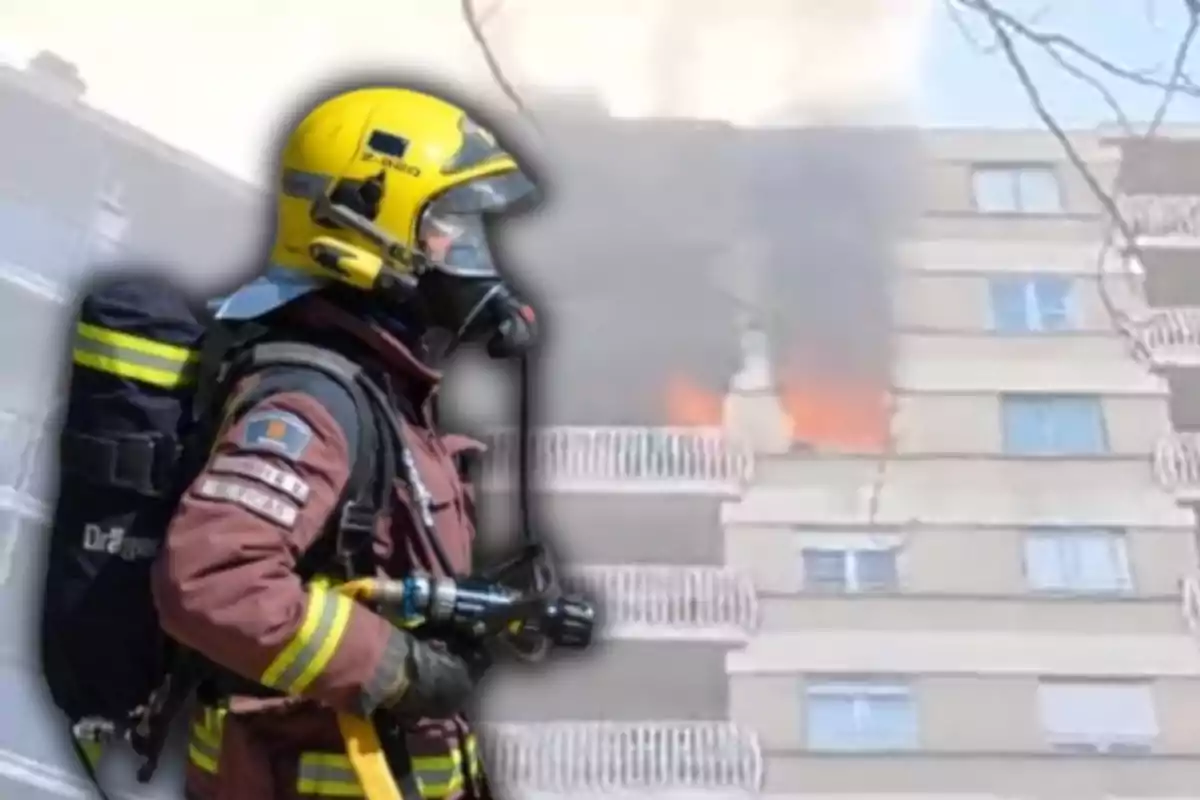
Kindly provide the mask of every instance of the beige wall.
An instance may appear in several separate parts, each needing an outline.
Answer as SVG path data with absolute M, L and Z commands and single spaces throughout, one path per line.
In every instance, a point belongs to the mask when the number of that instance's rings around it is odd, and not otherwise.
M 898 395 L 894 402 L 895 413 L 892 424 L 896 452 L 911 455 L 1002 455 L 1004 451 L 1000 396 L 996 394 L 918 393 Z M 1112 455 L 1141 460 L 1147 459 L 1161 438 L 1170 432 L 1169 408 L 1165 398 L 1157 396 L 1127 396 L 1107 395 L 1101 399 L 1108 443 Z M 1092 393 L 1082 380 L 1081 384 L 1044 386 L 1043 391 Z M 1028 378 L 1012 381 L 1014 391 L 1037 390 L 1039 384 Z M 1010 375 L 1011 361 L 994 363 L 995 382 Z
M 893 283 L 893 302 L 894 324 L 900 329 L 912 332 L 981 333 L 989 331 L 992 325 L 988 278 L 997 275 L 1016 277 L 1022 273 L 1034 275 L 1055 274 L 1056 270 L 1044 268 L 1035 260 L 1030 259 L 996 268 L 992 273 L 980 270 L 944 271 L 907 271 L 897 276 Z M 1044 340 L 1053 343 L 1091 333 L 1114 335 L 1113 322 L 1103 303 L 1093 266 L 1091 274 L 1058 272 L 1073 279 L 1074 330 L 1049 337 Z M 1105 289 L 1111 294 L 1117 294 L 1128 308 L 1126 283 L 1116 277 L 1105 281 Z M 1021 337 L 1010 337 L 1005 340 L 1022 341 Z
M 1033 753 L 1049 751 L 1040 723 L 1036 676 L 974 676 L 926 675 L 909 680 L 918 709 L 919 748 L 937 753 Z M 805 750 L 805 679 L 803 675 L 737 676 L 732 681 L 730 698 L 732 720 L 757 729 L 762 747 L 768 751 Z M 1193 711 L 1200 702 L 1200 679 L 1162 679 L 1152 684 L 1159 735 L 1154 747 L 1154 753 L 1200 755 L 1200 723 Z
M 1129 600 L 1071 600 L 1054 602 L 1027 597 L 1024 567 L 1024 532 L 1014 528 L 950 528 L 920 527 L 899 531 L 888 538 L 901 548 L 899 567 L 903 595 L 873 599 L 869 596 L 841 598 L 806 597 L 802 604 L 823 604 L 826 612 L 857 617 L 860 621 L 850 627 L 860 627 L 864 619 L 883 619 L 868 612 L 882 605 L 898 604 L 894 614 L 910 620 L 932 612 L 939 599 L 983 603 L 999 599 L 1009 606 L 1003 613 L 1021 615 L 1020 604 L 1030 604 L 1029 614 L 1046 613 L 1046 604 L 1114 614 L 1131 613 L 1118 610 L 1121 605 L 1142 605 L 1137 599 L 1158 600 L 1178 597 L 1179 581 L 1198 560 L 1195 539 L 1189 530 L 1136 528 L 1126 531 L 1127 555 L 1134 585 Z M 760 592 L 782 609 L 791 607 L 793 597 L 802 591 L 800 555 L 802 547 L 824 545 L 836 547 L 854 532 L 797 531 L 785 526 L 739 526 L 727 531 L 725 549 L 727 565 L 747 572 Z M 842 604 L 863 607 L 863 612 L 836 612 L 833 607 Z M 987 610 L 963 610 L 963 621 Z M 912 616 L 900 611 L 909 602 Z
M 861 631 L 830 631 L 816 630 L 759 634 L 742 649 L 728 654 L 725 667 L 731 675 L 762 675 L 804 673 L 870 674 L 1039 675 L 1063 676 L 1100 675 L 1126 678 L 1158 675 L 1194 678 L 1200 675 L 1200 646 L 1181 626 L 1179 632 L 1163 634 L 1086 634 L 1055 632 L 875 630 L 866 635 Z
M 770 755 L 767 760 L 764 793 L 789 793 L 800 787 L 814 794 L 916 794 L 935 797 L 950 792 L 990 792 L 999 797 L 1016 797 L 1055 800 L 1111 797 L 1114 789 L 1129 797 L 1175 799 L 1194 796 L 1200 781 L 1200 759 L 1161 757 L 1125 758 L 1000 754 L 946 756 L 937 753 L 834 757 L 794 753 Z
M 863 524 L 977 526 L 1077 525 L 1192 528 L 1193 516 L 1159 488 L 1153 477 L 1148 455 L 1142 458 L 1058 459 L 898 458 L 886 463 L 885 482 L 875 498 L 873 488 L 880 469 L 877 459 L 780 457 L 759 459 L 755 483 L 739 501 L 727 503 L 722 510 L 723 521 L 734 526 L 780 525 Z
M 916 272 L 942 274 L 988 273 L 1036 270 L 1040 272 L 1092 276 L 1096 274 L 1100 240 L 1068 241 L 1024 241 L 1014 236 L 1007 236 L 1001 241 L 976 242 L 964 237 L 945 239 L 912 239 L 898 244 L 902 263 L 907 269 Z M 985 220 L 990 228 L 997 220 Z M 1003 223 L 1012 223 L 1005 219 L 999 227 L 1003 228 Z
M 896 336 L 895 385 L 902 391 L 958 392 L 1033 391 L 1129 394 L 1160 394 L 1165 405 L 1166 386 L 1162 379 L 1150 374 L 1146 368 L 1129 356 L 1126 343 L 1114 336 L 1009 337 L 990 335 L 907 334 Z
M 1100 243 L 1104 228 L 1095 215 L 1047 215 L 1043 216 L 983 215 L 970 210 L 929 214 L 919 220 L 914 238 L 935 241 L 957 239 L 970 240 L 974 247 L 991 247 L 996 240 L 1045 243 L 1060 245 L 1085 242 Z

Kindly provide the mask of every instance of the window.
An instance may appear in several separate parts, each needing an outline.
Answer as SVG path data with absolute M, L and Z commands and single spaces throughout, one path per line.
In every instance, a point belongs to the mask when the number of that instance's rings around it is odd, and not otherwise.
M 865 547 L 861 548 L 803 547 L 802 552 L 804 588 L 808 590 L 846 593 L 895 590 L 898 586 L 898 549 L 894 547 L 878 548 Z
M 811 683 L 807 690 L 807 745 L 814 750 L 847 750 L 868 751 L 913 749 L 918 746 L 917 710 L 910 688 L 901 683 L 864 681 Z
M 1003 445 L 1005 454 L 1024 456 L 1082 456 L 1103 454 L 1108 448 L 1102 406 L 1099 397 L 1087 396 L 1032 394 L 1006 394 L 1001 396 Z
M 1143 752 L 1149 749 L 1158 732 L 1153 693 L 1150 684 L 1143 682 L 1113 682 L 1082 680 L 1043 680 L 1039 686 L 1038 698 L 1043 729 L 1053 749 L 1071 752 Z
M 1050 332 L 1066 330 L 1073 326 L 1072 285 L 1068 279 L 1056 277 L 1026 277 L 1022 278 L 998 278 L 990 281 L 990 299 L 993 329 L 1005 333 Z
M 1055 169 L 1049 165 L 1024 165 L 1026 166 L 976 167 L 972 177 L 973 196 L 976 209 L 985 213 L 1023 213 L 1036 214 L 1057 213 L 1062 211 L 1060 190 Z
M 1033 530 L 1026 535 L 1024 551 L 1025 574 L 1029 588 L 1040 591 L 1058 591 L 1084 593 L 1103 593 L 1124 592 L 1132 590 L 1132 579 L 1128 561 L 1126 537 L 1119 531 L 1082 529 Z

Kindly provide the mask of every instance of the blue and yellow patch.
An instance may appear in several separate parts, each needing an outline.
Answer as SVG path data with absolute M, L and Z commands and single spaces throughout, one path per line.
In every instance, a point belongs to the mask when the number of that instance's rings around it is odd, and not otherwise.
M 311 427 L 296 415 L 283 411 L 271 410 L 255 412 L 247 416 L 238 446 L 244 450 L 270 453 L 281 456 L 291 461 L 299 460 L 311 442 L 313 435 Z

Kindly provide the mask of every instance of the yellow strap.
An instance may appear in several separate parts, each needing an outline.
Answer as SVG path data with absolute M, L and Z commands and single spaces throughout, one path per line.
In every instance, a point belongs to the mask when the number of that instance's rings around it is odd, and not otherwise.
M 87 368 L 166 388 L 176 388 L 193 382 L 200 354 L 190 349 L 80 322 L 76 327 L 76 335 L 73 351 L 73 362 Z
M 93 769 L 97 767 L 104 751 L 104 744 L 100 742 L 90 740 L 78 739 L 78 742 L 82 751 L 88 762 Z
M 402 795 L 391 772 L 378 735 L 373 724 L 364 718 L 347 714 L 338 714 L 338 724 L 346 745 L 347 756 L 367 800 L 403 800 Z
M 300 629 L 266 669 L 261 678 L 264 685 L 292 695 L 301 694 L 322 673 L 334 656 L 348 626 L 353 606 L 352 599 L 326 589 L 320 582 L 309 585 L 307 609 Z

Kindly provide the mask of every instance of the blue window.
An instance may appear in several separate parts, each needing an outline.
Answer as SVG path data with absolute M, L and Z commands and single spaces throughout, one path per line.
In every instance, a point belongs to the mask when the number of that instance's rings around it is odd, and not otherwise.
M 877 681 L 832 681 L 810 683 L 807 688 L 807 746 L 814 750 L 867 751 L 911 750 L 919 746 L 917 709 L 910 687 L 902 683 Z
M 1108 449 L 1101 399 L 1093 396 L 1031 394 L 1005 394 L 1001 398 L 1004 452 L 1011 455 L 1032 456 L 1074 456 L 1103 454 Z
M 1110 593 L 1131 591 L 1133 583 L 1126 538 L 1122 531 L 1081 528 L 1050 528 L 1033 530 L 1026 533 L 1024 545 L 1024 566 L 1028 587 L 1035 591 L 1082 593 Z
M 1061 193 L 1057 175 L 1053 165 L 979 165 L 972 172 L 972 192 L 976 209 L 983 213 L 1036 214 L 1061 213 L 1063 209 Z
M 1052 332 L 1070 329 L 1073 325 L 1072 282 L 1062 277 L 1040 276 L 1036 277 L 1009 277 L 992 279 L 989 286 L 993 330 L 1005 333 Z

